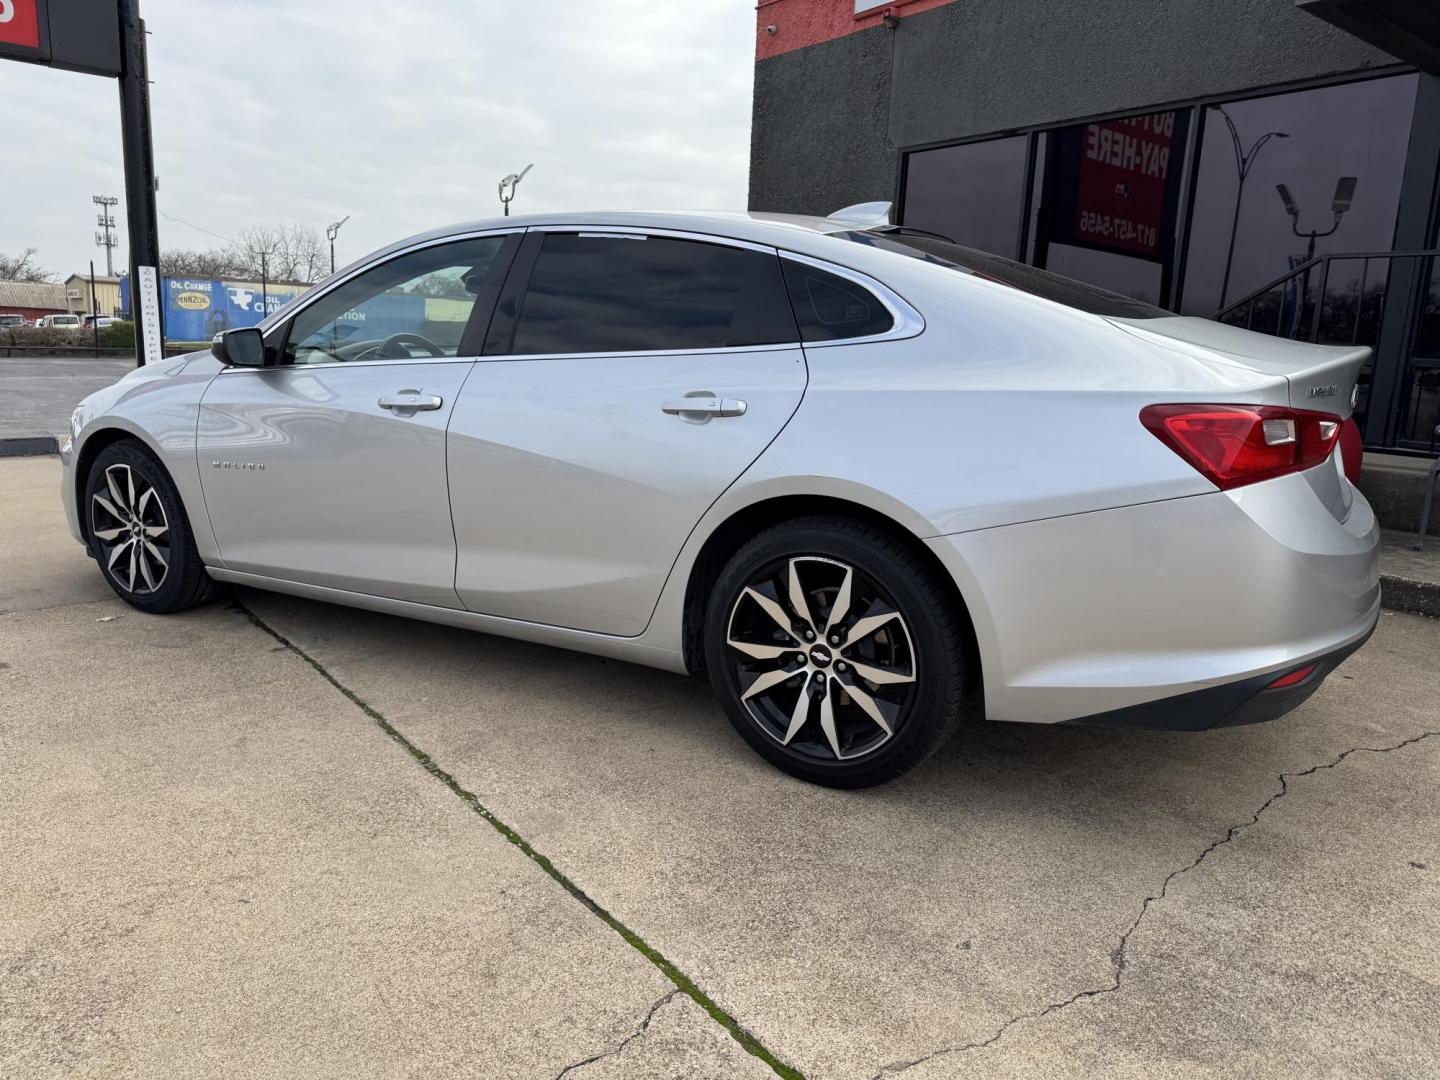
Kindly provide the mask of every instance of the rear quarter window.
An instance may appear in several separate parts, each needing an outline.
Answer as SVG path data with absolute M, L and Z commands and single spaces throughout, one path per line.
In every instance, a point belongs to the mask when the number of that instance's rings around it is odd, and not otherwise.
M 845 277 L 790 259 L 782 259 L 787 288 L 802 340 L 806 342 L 821 342 L 873 336 L 890 330 L 895 323 L 890 311 L 876 296 L 863 286 Z

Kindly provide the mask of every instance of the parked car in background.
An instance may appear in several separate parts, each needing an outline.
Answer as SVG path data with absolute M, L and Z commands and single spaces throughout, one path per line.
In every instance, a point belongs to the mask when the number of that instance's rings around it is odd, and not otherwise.
M 18 314 L 0 313 L 0 329 L 4 329 L 24 327 L 28 325 L 28 323 L 24 316 Z
M 95 314 L 87 314 L 82 317 L 83 321 L 83 325 L 86 329 L 96 327 L 103 328 L 113 325 L 117 320 L 110 316 Z
M 79 329 L 83 328 L 83 323 L 80 315 L 72 314 L 54 314 L 42 317 L 36 325 L 40 327 L 51 328 Z
M 226 331 L 209 350 L 146 366 L 80 403 L 61 451 L 68 522 L 118 596 L 145 612 L 175 612 L 207 599 L 216 580 L 269 589 L 706 675 L 739 734 L 777 768 L 839 788 L 881 783 L 914 768 L 967 718 L 1194 730 L 1273 718 L 1301 703 L 1373 630 L 1379 615 L 1378 528 L 1337 447 L 1369 349 L 1304 345 L 1170 312 L 1023 264 L 889 226 L 875 208 L 850 208 L 829 218 L 681 213 L 557 214 L 476 222 L 412 237 L 353 264 L 255 327 Z

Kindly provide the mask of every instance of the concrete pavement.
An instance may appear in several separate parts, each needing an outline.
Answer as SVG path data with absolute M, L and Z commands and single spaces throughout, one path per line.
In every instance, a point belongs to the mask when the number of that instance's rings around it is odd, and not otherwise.
M 773 1076 L 655 967 L 414 763 L 414 758 L 296 655 L 224 603 L 172 618 L 143 617 L 116 600 L 62 528 L 52 459 L 0 461 L 0 912 L 0 1075 L 8 1077 L 382 1077 L 451 1075 L 548 1077 L 590 1057 L 597 1061 L 572 1075 L 605 1076 L 612 1056 L 642 1061 L 651 1038 L 695 1077 Z
M 15 1075 L 403 1075 L 445 1067 L 485 1076 L 569 1075 L 631 1077 L 774 1075 L 673 980 L 805 1077 L 1433 1076 L 1440 1064 L 1440 622 L 1387 612 L 1374 639 L 1297 712 L 1273 724 L 1196 735 L 979 724 L 910 778 L 867 793 L 835 793 L 786 779 L 749 753 L 701 686 L 684 678 L 494 638 L 253 592 L 181 617 L 146 618 L 118 604 L 62 528 L 53 459 L 0 461 L 0 724 L 0 818 L 6 825 L 0 932 L 0 1074 Z M 536 857 L 500 837 L 476 805 Z

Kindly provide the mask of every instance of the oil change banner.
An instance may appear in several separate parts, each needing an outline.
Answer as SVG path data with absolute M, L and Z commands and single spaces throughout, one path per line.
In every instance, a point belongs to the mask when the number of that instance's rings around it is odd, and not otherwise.
M 165 277 L 161 283 L 164 337 L 169 341 L 195 342 L 208 341 L 223 330 L 256 325 L 264 318 L 267 310 L 266 292 L 259 283 L 197 278 Z M 289 283 L 268 285 L 268 311 L 273 312 L 306 290 L 308 286 Z M 121 279 L 121 309 L 131 311 L 129 277 Z
M 1182 159 L 1189 113 L 1174 111 L 1071 127 L 1047 134 L 1044 205 L 1051 207 L 1049 238 L 1051 242 L 1115 252 L 1153 261 L 1165 261 L 1172 250 L 1179 195 L 1183 177 Z
M 224 330 L 257 325 L 269 313 L 273 313 L 307 290 L 308 286 L 290 283 L 271 284 L 264 293 L 259 283 L 197 278 L 165 277 L 162 283 L 165 337 L 167 341 L 206 342 Z M 335 320 L 335 335 L 342 340 L 381 340 L 395 333 L 424 331 L 431 324 L 428 320 L 454 321 L 457 317 L 448 309 L 458 302 L 405 293 L 386 293 L 370 297 Z M 129 310 L 129 283 L 127 277 L 121 281 L 121 308 Z M 466 301 L 459 304 L 467 315 L 472 302 Z M 458 316 L 457 331 L 464 326 L 464 315 Z
M 166 339 L 184 341 L 208 341 L 217 333 L 229 329 L 256 325 L 270 312 L 275 311 L 305 290 L 305 286 L 287 284 L 270 286 L 263 292 L 259 283 L 225 281 L 216 279 L 176 278 L 164 278 L 165 317 Z

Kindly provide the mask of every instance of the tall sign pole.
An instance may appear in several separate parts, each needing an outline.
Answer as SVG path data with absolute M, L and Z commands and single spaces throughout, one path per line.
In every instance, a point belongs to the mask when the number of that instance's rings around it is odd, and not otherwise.
M 121 67 L 118 83 L 121 114 L 121 137 L 125 179 L 125 195 L 129 242 L 131 308 L 137 331 L 137 362 L 140 366 L 163 358 L 163 307 L 159 294 L 159 248 L 155 174 L 151 122 L 145 24 L 139 13 L 139 0 L 119 0 Z

